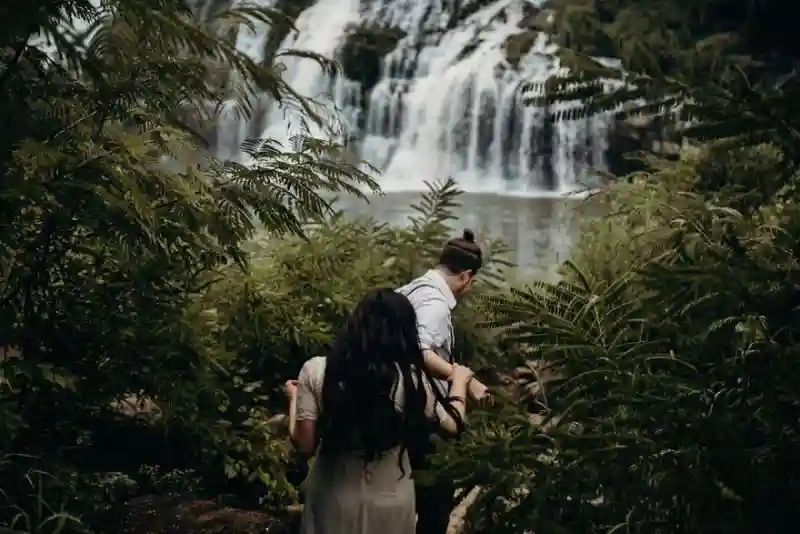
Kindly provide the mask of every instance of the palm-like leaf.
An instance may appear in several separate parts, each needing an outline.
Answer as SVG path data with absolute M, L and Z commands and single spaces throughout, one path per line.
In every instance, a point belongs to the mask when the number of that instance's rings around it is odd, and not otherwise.
M 773 19 L 764 4 L 732 7 L 723 0 L 702 0 L 687 7 L 675 2 L 658 0 L 643 2 L 618 1 L 611 4 L 594 0 L 567 0 L 554 2 L 552 22 L 545 29 L 557 34 L 562 48 L 557 55 L 565 68 L 546 83 L 529 86 L 530 102 L 543 106 L 562 105 L 553 112 L 555 120 L 570 120 L 600 113 L 612 113 L 624 119 L 633 115 L 664 118 L 668 136 L 704 141 L 712 139 L 733 138 L 746 141 L 751 147 L 769 141 L 781 148 L 794 167 L 799 160 L 795 141 L 797 134 L 795 104 L 800 86 L 794 73 L 800 54 L 791 42 L 785 41 L 769 25 L 782 23 Z M 608 56 L 622 61 L 619 67 L 609 67 Z

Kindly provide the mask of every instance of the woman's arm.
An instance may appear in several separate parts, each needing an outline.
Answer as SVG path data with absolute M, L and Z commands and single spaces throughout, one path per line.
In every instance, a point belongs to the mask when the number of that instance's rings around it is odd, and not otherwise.
M 300 372 L 294 388 L 287 389 L 287 394 L 289 398 L 289 428 L 290 438 L 296 450 L 303 455 L 313 455 L 316 450 L 317 443 L 316 428 L 316 421 L 318 414 L 318 404 L 312 377 L 316 375 L 314 367 L 321 364 L 316 358 L 305 363 Z
M 294 441 L 296 432 L 297 418 L 297 380 L 288 380 L 283 387 L 289 401 L 288 429 L 290 440 Z
M 424 382 L 430 408 L 427 415 L 436 420 L 442 429 L 449 434 L 456 435 L 462 430 L 466 415 L 466 405 L 467 385 L 473 373 L 464 366 L 456 365 L 451 376 L 450 397 L 444 400 L 444 405 L 437 400 L 433 390 L 433 386 L 428 380 Z
M 447 401 L 460 418 L 460 425 L 447 410 L 440 410 L 440 424 L 443 429 L 451 434 L 458 434 L 466 416 L 466 409 L 467 387 L 466 382 L 462 381 L 453 381 L 450 390 L 450 397 Z
M 307 456 L 311 456 L 315 453 L 317 444 L 316 439 L 316 426 L 315 421 L 304 420 L 297 422 L 294 436 L 292 436 L 292 442 L 296 450 L 301 454 Z

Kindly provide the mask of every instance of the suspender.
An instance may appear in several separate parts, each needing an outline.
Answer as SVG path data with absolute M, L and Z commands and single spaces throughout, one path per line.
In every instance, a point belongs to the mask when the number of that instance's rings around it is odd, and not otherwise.
M 428 284 L 424 283 L 415 286 L 406 293 L 405 294 L 407 297 L 412 293 L 418 289 L 425 287 L 427 287 L 433 289 L 438 292 L 439 290 L 437 287 L 432 284 Z

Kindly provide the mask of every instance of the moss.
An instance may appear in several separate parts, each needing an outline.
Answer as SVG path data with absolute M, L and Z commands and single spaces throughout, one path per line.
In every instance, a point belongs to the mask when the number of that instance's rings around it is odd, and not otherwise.
M 541 9 L 531 8 L 525 15 L 521 22 L 519 23 L 519 27 L 530 30 L 537 30 L 542 31 L 550 28 L 552 25 L 550 18 L 555 14 L 551 9 Z
M 539 32 L 535 30 L 531 30 L 510 36 L 505 43 L 506 56 L 508 61 L 514 68 L 518 67 L 522 57 L 530 51 L 537 39 Z
M 359 25 L 351 28 L 341 52 L 340 60 L 344 74 L 348 78 L 361 83 L 364 91 L 369 91 L 376 85 L 380 78 L 383 58 L 395 48 L 400 40 L 405 36 L 405 32 L 395 27 L 376 25 Z

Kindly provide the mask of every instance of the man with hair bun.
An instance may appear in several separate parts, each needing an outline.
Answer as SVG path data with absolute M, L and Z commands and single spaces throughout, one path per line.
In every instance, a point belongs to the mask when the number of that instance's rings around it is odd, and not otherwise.
M 450 239 L 444 246 L 436 266 L 396 291 L 407 297 L 416 311 L 419 337 L 426 369 L 430 375 L 439 379 L 437 385 L 446 398 L 449 394 L 449 379 L 452 373 L 454 361 L 453 357 L 454 333 L 452 321 L 452 311 L 458 301 L 470 288 L 477 273 L 483 265 L 482 250 L 475 240 L 475 235 L 470 229 L 464 229 L 461 237 Z M 442 479 L 435 486 L 422 488 L 418 486 L 416 494 L 417 534 L 445 534 L 454 502 L 454 486 Z M 487 394 L 487 388 L 474 377 L 467 388 L 471 399 L 480 400 Z M 425 468 L 416 464 L 414 468 Z

